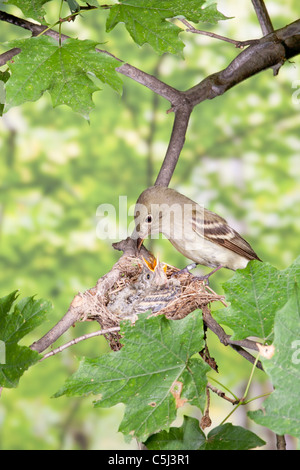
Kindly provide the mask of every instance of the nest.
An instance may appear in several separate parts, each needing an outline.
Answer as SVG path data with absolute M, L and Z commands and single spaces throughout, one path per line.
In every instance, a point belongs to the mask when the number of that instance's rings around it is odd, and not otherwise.
M 188 272 L 183 272 L 172 266 L 165 264 L 158 269 L 163 269 L 165 278 L 162 286 L 158 286 L 150 280 L 150 287 L 139 287 L 143 273 L 146 261 L 150 270 L 155 258 L 150 254 L 147 260 L 139 257 L 123 255 L 111 271 L 99 279 L 96 287 L 81 294 L 81 299 L 85 304 L 81 321 L 89 321 L 94 320 L 98 321 L 103 329 L 119 326 L 120 322 L 125 319 L 129 319 L 134 323 L 142 311 L 150 311 L 149 316 L 164 315 L 169 319 L 178 320 L 183 318 L 196 309 L 215 301 L 220 301 L 224 303 L 223 296 L 217 295 L 204 281 L 199 279 Z M 121 349 L 119 333 L 106 335 L 113 350 Z M 120 310 L 113 308 L 119 302 Z M 122 305 L 126 305 L 126 309 L 122 309 Z M 130 303 L 133 297 L 134 301 Z

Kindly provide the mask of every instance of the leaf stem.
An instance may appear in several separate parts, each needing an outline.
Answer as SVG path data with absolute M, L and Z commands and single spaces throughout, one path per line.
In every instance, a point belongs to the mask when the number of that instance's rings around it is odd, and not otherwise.
M 257 399 L 268 396 L 273 392 L 267 392 L 262 394 L 261 394 L 254 397 L 250 399 L 243 402 L 244 406 L 245 405 Z
M 245 402 L 246 397 L 248 393 L 250 386 L 254 373 L 254 371 L 260 355 L 259 351 L 256 358 L 252 367 L 252 368 L 248 382 L 242 399 L 240 400 L 243 402 Z
M 236 410 L 239 406 L 244 405 L 255 399 L 265 395 L 266 394 L 260 395 L 258 396 L 249 400 L 245 400 L 247 395 L 253 378 L 254 372 L 255 368 L 256 370 L 256 365 L 258 361 L 260 353 L 258 353 L 257 357 L 256 357 L 254 362 L 252 368 L 245 390 L 243 397 L 239 399 L 239 402 L 229 414 L 224 418 L 220 424 L 220 425 L 224 424 L 224 422 L 228 420 L 228 419 Z
M 59 20 L 57 20 L 57 21 L 46 28 L 34 37 L 38 37 L 44 35 L 47 31 L 52 30 L 55 26 L 59 25 L 59 35 L 61 39 L 61 24 L 64 22 L 69 21 L 79 15 L 81 11 L 76 12 L 72 13 L 65 17 L 61 18 L 61 14 L 63 2 L 63 0 L 62 1 L 59 13 Z
M 60 8 L 59 13 L 59 46 L 60 48 L 62 44 L 61 37 L 61 33 L 62 21 L 63 21 L 61 17 L 62 10 L 63 4 L 63 0 L 61 0 Z

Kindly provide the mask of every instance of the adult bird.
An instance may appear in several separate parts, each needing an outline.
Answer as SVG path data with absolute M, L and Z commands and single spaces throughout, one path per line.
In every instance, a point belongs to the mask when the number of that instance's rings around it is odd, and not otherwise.
M 211 273 L 202 277 L 206 278 L 217 270 L 223 267 L 233 270 L 245 268 L 250 260 L 261 260 L 247 241 L 220 216 L 208 210 L 182 194 L 173 189 L 159 186 L 154 186 L 145 190 L 138 198 L 135 209 L 135 230 L 133 235 L 139 239 L 138 246 L 142 245 L 144 239 L 150 236 L 154 237 L 159 233 L 164 234 L 178 251 L 196 263 L 188 268 L 194 267 L 198 264 L 216 268 Z

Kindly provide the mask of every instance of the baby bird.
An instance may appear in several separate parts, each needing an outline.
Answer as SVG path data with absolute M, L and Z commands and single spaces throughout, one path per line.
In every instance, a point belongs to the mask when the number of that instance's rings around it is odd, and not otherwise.
M 130 284 L 120 291 L 114 294 L 107 305 L 108 309 L 122 319 L 130 318 L 135 321 L 137 314 L 151 310 L 154 314 L 164 307 L 176 296 L 180 289 L 180 282 L 174 278 L 168 279 L 166 275 L 166 266 L 154 258 L 154 262 L 149 262 L 143 257 L 143 266 L 142 271 L 137 280 L 134 284 Z

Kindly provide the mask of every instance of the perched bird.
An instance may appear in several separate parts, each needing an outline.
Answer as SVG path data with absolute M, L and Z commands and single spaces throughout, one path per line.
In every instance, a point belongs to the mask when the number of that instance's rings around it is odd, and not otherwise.
M 229 226 L 226 220 L 173 189 L 159 186 L 154 186 L 145 190 L 138 198 L 135 208 L 135 230 L 132 235 L 139 239 L 138 246 L 142 245 L 144 239 L 149 236 L 156 239 L 158 233 L 164 234 L 178 251 L 188 258 L 196 263 L 188 268 L 194 267 L 198 264 L 215 268 L 212 273 L 223 267 L 234 270 L 245 268 L 250 260 L 261 260 L 246 240 L 241 237 L 238 232 Z

